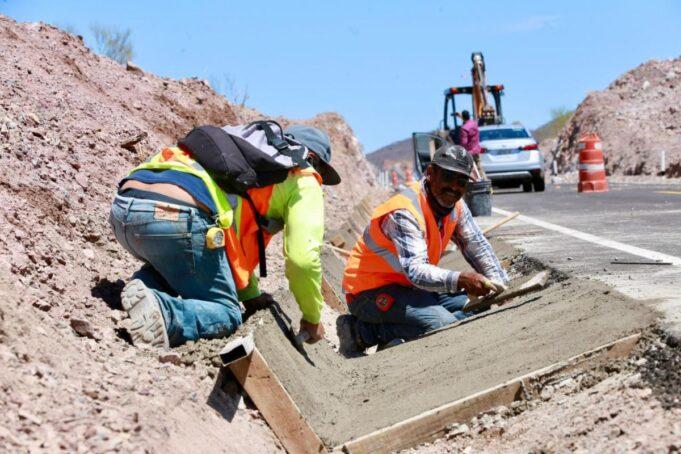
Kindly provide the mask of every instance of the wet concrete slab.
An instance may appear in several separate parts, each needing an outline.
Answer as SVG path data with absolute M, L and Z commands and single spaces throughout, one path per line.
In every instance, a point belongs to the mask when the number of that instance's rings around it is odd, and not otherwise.
M 295 349 L 267 313 L 262 315 L 262 324 L 255 332 L 256 345 L 284 385 L 316 432 L 329 447 L 334 446 L 464 397 L 642 330 L 655 322 L 656 315 L 649 307 L 619 293 L 599 282 L 567 278 L 537 293 L 518 298 L 515 302 L 450 329 L 365 357 L 346 359 L 334 352 L 329 344 L 323 341 L 315 345 L 306 346 L 307 358 Z M 277 295 L 292 320 L 299 318 L 294 302 L 286 295 Z

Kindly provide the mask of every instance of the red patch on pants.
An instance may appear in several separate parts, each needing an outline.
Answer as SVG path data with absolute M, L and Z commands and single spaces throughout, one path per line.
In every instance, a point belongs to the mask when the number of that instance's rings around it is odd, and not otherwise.
M 382 294 L 377 295 L 375 299 L 375 303 L 378 309 L 383 312 L 387 312 L 392 306 L 394 302 L 395 298 L 390 295 L 385 293 L 380 293 Z

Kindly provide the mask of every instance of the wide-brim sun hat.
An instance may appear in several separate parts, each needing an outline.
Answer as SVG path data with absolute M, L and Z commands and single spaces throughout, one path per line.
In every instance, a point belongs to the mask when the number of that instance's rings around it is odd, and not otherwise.
M 326 133 L 318 128 L 302 125 L 292 125 L 284 130 L 284 134 L 289 135 L 304 145 L 318 156 L 320 160 L 319 172 L 325 185 L 338 185 L 341 181 L 340 176 L 330 163 L 331 159 L 331 150 L 330 141 Z

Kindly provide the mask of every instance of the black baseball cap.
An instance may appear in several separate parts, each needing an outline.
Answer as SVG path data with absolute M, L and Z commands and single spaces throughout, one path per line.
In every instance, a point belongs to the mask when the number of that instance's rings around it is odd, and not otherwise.
M 473 158 L 464 148 L 458 145 L 445 144 L 436 150 L 431 163 L 445 170 L 458 173 L 468 178 L 469 178 L 473 167 Z

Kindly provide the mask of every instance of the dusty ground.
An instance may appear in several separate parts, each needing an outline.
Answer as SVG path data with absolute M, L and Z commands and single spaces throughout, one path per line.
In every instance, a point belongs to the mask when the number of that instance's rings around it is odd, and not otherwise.
M 464 423 L 451 425 L 447 437 L 404 452 L 425 454 L 486 452 L 491 453 L 518 452 L 544 453 L 557 452 L 622 452 L 678 452 L 681 448 L 681 415 L 679 379 L 670 377 L 678 373 L 681 350 L 678 345 L 671 346 L 649 337 L 629 360 L 610 363 L 607 367 L 565 378 L 545 388 L 539 401 L 519 402 L 510 407 L 499 407 Z M 662 375 L 664 379 L 650 380 L 651 368 L 655 376 Z M 676 383 L 671 390 L 670 383 Z
M 0 450 L 4 452 L 274 452 L 282 450 L 269 428 L 228 383 L 223 391 L 223 380 L 200 343 L 170 354 L 143 352 L 129 346 L 117 323 L 124 317 L 118 295 L 124 281 L 138 265 L 114 241 L 106 220 L 117 180 L 158 146 L 167 145 L 197 124 L 243 123 L 261 116 L 251 109 L 238 109 L 213 92 L 205 82 L 195 79 L 173 80 L 156 77 L 133 66 L 124 67 L 90 52 L 79 39 L 44 24 L 20 24 L 0 15 L 0 162 L 5 170 L 0 183 L 0 351 L 3 367 L 0 373 Z M 326 129 L 332 140 L 335 163 L 345 183 L 326 192 L 329 227 L 339 227 L 343 217 L 376 185 L 351 129 L 338 114 L 325 113 L 303 122 Z M 531 421 L 519 419 L 513 426 L 519 442 L 543 439 Z M 565 422 L 581 413 L 591 414 L 595 407 L 566 400 Z M 623 413 L 628 408 L 644 408 L 658 398 L 633 395 L 630 403 L 615 401 Z M 281 268 L 280 242 L 270 246 L 270 273 L 275 277 Z M 654 367 L 648 376 L 641 371 L 642 383 L 674 383 Z M 659 428 L 678 417 L 677 410 L 664 410 L 654 407 Z M 262 286 L 273 291 L 286 285 L 274 277 L 266 279 Z M 135 145 L 124 149 L 119 145 L 144 132 L 147 136 Z M 619 387 L 604 387 L 603 398 L 617 398 Z M 542 404 L 531 410 L 550 416 L 554 408 Z M 630 440 L 634 430 L 627 423 L 621 440 Z M 635 449 L 657 448 L 650 437 Z M 481 437 L 478 445 L 484 450 L 494 442 Z M 596 440 L 587 431 L 581 439 L 587 444 Z M 291 120 L 277 118 L 286 125 Z

